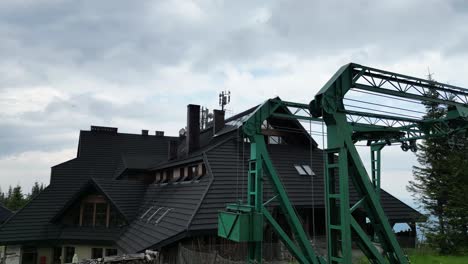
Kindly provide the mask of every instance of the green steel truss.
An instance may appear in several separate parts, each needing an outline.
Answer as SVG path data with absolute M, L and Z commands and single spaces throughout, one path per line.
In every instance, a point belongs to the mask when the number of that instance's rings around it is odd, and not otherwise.
M 246 204 L 230 204 L 225 211 L 219 213 L 218 235 L 235 241 L 249 243 L 248 263 L 262 263 L 262 241 L 263 223 L 269 223 L 293 256 L 301 263 L 351 263 L 351 247 L 353 238 L 371 263 L 408 263 L 406 256 L 400 247 L 379 201 L 380 185 L 381 150 L 387 143 L 412 141 L 428 137 L 449 137 L 459 133 L 467 133 L 468 125 L 468 90 L 462 88 L 380 70 L 355 64 L 349 64 L 342 67 L 318 93 L 310 104 L 305 104 L 283 101 L 277 98 L 266 101 L 242 124 L 243 135 L 251 141 L 251 153 L 248 172 L 248 198 Z M 316 255 L 274 167 L 268 153 L 261 127 L 262 123 L 270 117 L 326 122 L 327 130 L 327 145 L 325 163 L 325 190 L 326 200 L 328 255 L 326 259 Z M 425 102 L 433 102 L 446 105 L 449 111 L 446 117 L 434 120 L 430 119 L 414 118 L 351 110 L 347 110 L 343 101 L 346 94 L 351 88 L 379 94 Z M 268 211 L 265 205 L 272 200 L 276 200 L 294 235 L 289 236 Z M 364 139 L 371 148 L 371 178 L 367 173 L 354 144 Z M 370 238 L 360 226 L 352 214 L 358 208 L 363 209 L 374 228 L 374 237 Z M 275 193 L 274 197 L 267 202 L 263 202 L 263 183 L 265 179 L 269 181 Z M 360 198 L 355 204 L 350 205 L 349 194 L 349 187 L 352 183 Z M 275 112 L 280 107 L 286 107 L 291 111 L 287 114 Z M 384 252 L 379 251 L 372 240 L 378 241 Z

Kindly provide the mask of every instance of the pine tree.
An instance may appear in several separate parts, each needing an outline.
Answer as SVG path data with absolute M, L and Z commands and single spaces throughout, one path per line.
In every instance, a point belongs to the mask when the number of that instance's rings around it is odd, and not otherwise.
M 8 207 L 9 202 L 12 196 L 13 190 L 11 184 L 8 189 L 8 191 L 6 195 L 5 201 L 5 205 Z
M 33 186 L 31 190 L 31 192 L 29 196 L 29 199 L 31 199 L 38 195 L 42 190 L 43 186 L 41 185 L 36 181 Z
M 6 206 L 5 205 L 6 199 L 5 194 L 1 189 L 0 187 L 0 205 Z
M 445 254 L 463 251 L 468 247 L 468 209 L 464 198 L 462 198 L 464 193 L 468 193 L 468 163 L 467 158 L 468 148 L 468 142 L 464 134 L 457 140 L 459 145 L 453 146 L 447 138 L 427 138 L 423 143 L 418 145 L 419 150 L 416 155 L 420 166 L 413 166 L 414 181 L 410 181 L 408 189 L 420 203 L 422 207 L 430 216 L 428 222 L 424 227 L 428 243 L 432 246 L 438 249 L 440 253 Z M 443 107 L 436 103 L 425 103 L 427 113 L 425 119 L 443 118 L 447 113 L 447 108 Z M 438 93 L 432 90 L 430 96 L 437 98 Z
M 7 206 L 10 210 L 15 211 L 23 207 L 27 201 L 26 200 L 24 197 L 24 194 L 22 193 L 22 189 L 20 185 L 17 185 L 17 186 L 13 188 L 11 195 L 8 200 Z

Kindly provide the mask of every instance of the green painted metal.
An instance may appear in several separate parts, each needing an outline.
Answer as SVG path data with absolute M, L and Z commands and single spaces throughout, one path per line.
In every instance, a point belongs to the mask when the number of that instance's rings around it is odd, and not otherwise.
M 327 220 L 328 250 L 328 257 L 329 263 L 351 263 L 352 259 L 351 250 L 345 250 L 351 247 L 351 233 L 350 222 L 351 212 L 349 208 L 349 183 L 347 161 L 348 157 L 345 148 L 338 146 L 333 146 L 327 150 L 325 165 L 325 191 Z M 333 136 L 340 136 L 336 131 L 328 130 L 328 133 L 333 133 Z
M 348 170 L 346 174 L 338 173 L 340 182 L 343 176 L 350 179 L 358 193 L 363 199 L 359 205 L 363 206 L 368 217 L 373 225 L 379 242 L 385 250 L 384 257 L 391 263 L 408 263 L 407 259 L 397 242 L 396 238 L 379 202 L 380 182 L 380 152 L 384 144 L 375 144 L 371 147 L 372 163 L 372 181 L 370 180 L 354 145 L 352 137 L 354 131 L 352 126 L 347 120 L 346 115 L 353 115 L 398 121 L 404 136 L 394 141 L 403 141 L 407 135 L 414 136 L 405 128 L 416 127 L 422 132 L 417 136 L 432 136 L 436 134 L 449 134 L 457 129 L 446 125 L 448 120 L 438 120 L 430 121 L 387 115 L 346 110 L 343 103 L 344 96 L 351 88 L 360 89 L 393 96 L 420 100 L 441 103 L 458 108 L 457 113 L 449 116 L 450 119 L 462 121 L 466 127 L 467 121 L 463 117 L 464 110 L 467 106 L 468 90 L 457 87 L 450 87 L 425 81 L 407 76 L 382 71 L 355 64 L 349 64 L 340 69 L 317 95 L 310 105 L 311 114 L 315 117 L 322 117 L 327 124 L 328 142 L 328 147 L 334 149 L 333 155 L 338 161 L 336 168 L 341 169 L 347 166 Z M 434 98 L 427 96 L 426 89 L 439 90 L 443 92 L 452 92 L 461 96 L 458 101 L 452 101 Z M 384 263 L 381 257 L 376 258 L 375 247 L 368 239 L 361 239 L 360 244 L 369 259 L 377 263 Z M 335 256 L 333 250 L 349 238 L 342 235 L 341 241 L 331 238 L 332 244 L 329 251 L 329 261 L 333 262 Z M 347 213 L 342 210 L 340 217 L 340 224 L 353 224 L 348 222 L 352 218 L 351 211 Z M 337 221 L 337 216 L 333 215 L 333 201 L 328 198 L 327 214 L 333 221 Z M 330 175 L 337 172 L 326 170 L 329 175 L 325 178 L 329 186 L 334 185 L 333 179 Z M 339 199 L 348 199 L 348 193 L 339 193 Z M 351 263 L 346 254 L 343 252 L 344 263 Z M 329 234 L 333 234 L 334 225 L 330 225 L 328 229 Z M 357 83 L 363 79 L 367 81 L 366 85 Z M 383 87 L 383 83 L 391 83 L 391 86 Z M 361 233 L 354 224 L 354 232 Z M 371 127 L 376 124 L 368 122 Z M 376 131 L 383 129 L 376 127 Z M 351 210 L 356 210 L 354 205 Z M 420 89 L 412 89 L 416 86 Z M 370 126 L 369 131 L 373 132 Z M 343 154 L 347 158 L 342 158 Z
M 351 264 L 352 232 L 357 235 L 357 244 L 372 263 L 407 264 L 408 260 L 398 243 L 380 203 L 381 151 L 386 144 L 439 136 L 447 137 L 460 132 L 466 132 L 468 128 L 468 89 L 434 82 L 389 72 L 351 63 L 342 67 L 326 84 L 309 104 L 282 101 L 278 98 L 271 99 L 260 105 L 242 125 L 243 134 L 251 141 L 251 150 L 248 173 L 248 193 L 247 204 L 243 205 L 236 204 L 228 205 L 227 210 L 219 215 L 219 235 L 235 241 L 245 241 L 249 243 L 248 263 L 262 263 L 262 235 L 264 221 L 271 225 L 287 248 L 300 263 L 342 263 Z M 327 145 L 325 167 L 325 194 L 327 219 L 328 253 L 327 260 L 316 255 L 283 186 L 279 177 L 269 157 L 261 127 L 264 121 L 272 117 L 326 122 L 327 130 Z M 449 106 L 449 113 L 446 118 L 435 120 L 418 119 L 347 110 L 343 102 L 344 95 L 352 89 L 358 89 L 391 96 L 444 104 Z M 355 220 L 352 213 L 359 208 L 364 210 L 375 230 L 375 239 L 383 249 L 381 253 Z M 290 238 L 264 206 L 273 200 L 277 201 L 282 212 L 293 234 Z M 367 173 L 356 149 L 354 142 L 366 139 L 371 148 L 371 178 Z M 263 203 L 263 184 L 265 180 L 269 181 L 276 196 Z M 352 183 L 360 198 L 354 205 L 350 206 L 349 187 Z M 293 109 L 288 113 L 275 113 L 279 107 Z M 439 98 L 428 97 L 429 91 L 439 93 Z
M 381 152 L 382 150 L 385 146 L 385 144 L 375 144 L 370 146 L 371 154 L 371 175 L 372 183 L 376 193 L 377 196 L 380 200 L 381 180 Z M 379 230 L 380 226 L 378 225 L 374 225 L 374 229 L 373 241 L 378 242 L 378 237 L 376 234 L 381 231 Z
M 286 219 L 296 240 L 298 246 L 305 257 L 309 263 L 318 264 L 319 260 L 315 254 L 310 243 L 310 240 L 301 223 L 289 199 L 285 189 L 272 163 L 268 153 L 263 135 L 254 135 L 254 139 L 257 145 L 257 149 L 261 154 L 262 163 L 265 169 L 266 175 L 272 185 L 274 191 L 278 196 L 277 200 L 279 201 L 280 208 Z M 287 245 L 289 241 L 282 241 Z
M 355 231 L 359 238 L 359 240 L 358 244 L 361 250 L 362 250 L 372 263 L 385 263 L 385 259 L 384 258 L 377 248 L 373 246 L 368 246 L 373 244 L 372 243 L 372 242 L 364 231 L 353 217 L 351 217 L 351 225 L 354 231 Z
M 266 208 L 263 208 L 263 213 L 265 217 L 276 231 L 283 243 L 296 259 L 302 263 L 309 263 L 309 261 L 302 252 L 295 244 L 293 240 L 289 237 L 283 229 L 276 221 Z
M 375 144 L 377 145 L 373 145 L 370 147 L 371 151 L 371 168 L 372 182 L 373 184 L 378 197 L 380 197 L 381 176 L 381 151 L 384 147 L 386 145 L 382 144 Z
M 329 147 L 340 149 L 339 153 L 338 164 L 339 169 L 346 168 L 346 173 L 339 173 L 340 183 L 344 178 L 350 180 L 354 186 L 360 197 L 366 197 L 363 206 L 368 217 L 372 223 L 379 226 L 377 234 L 380 243 L 389 254 L 389 259 L 390 263 L 407 263 L 407 259 L 398 244 L 396 238 L 380 204 L 379 198 L 375 190 L 374 185 L 369 178 L 351 138 L 351 127 L 347 124 L 345 115 L 341 113 L 337 113 L 332 119 L 334 123 L 329 125 L 327 122 L 328 140 Z M 346 226 L 345 232 L 342 232 L 341 241 L 344 261 L 342 263 L 351 263 L 350 255 L 351 253 L 351 237 L 347 235 L 348 230 L 351 226 L 350 218 L 352 217 L 349 207 L 349 192 L 343 192 L 339 194 L 341 208 L 339 217 L 330 214 L 331 219 L 340 218 L 341 224 Z M 337 246 L 339 240 L 335 240 L 331 239 L 332 248 Z M 366 241 L 362 241 L 366 248 L 376 247 L 372 244 L 366 243 Z M 349 190 L 349 185 L 343 186 L 343 189 Z M 334 252 L 329 252 L 330 256 L 329 259 L 334 256 Z M 330 176 L 325 179 L 330 182 Z M 330 233 L 333 227 L 328 227 Z M 330 116 L 325 116 L 326 121 Z M 374 256 L 368 256 L 369 260 Z M 344 241 L 347 242 L 343 247 Z
M 239 242 L 261 242 L 263 238 L 263 234 L 262 229 L 258 227 L 263 225 L 263 215 L 258 213 L 252 212 L 245 213 L 245 211 L 238 210 L 237 212 L 230 207 L 230 211 L 220 212 L 218 215 L 218 221 L 219 225 L 218 232 L 218 236 L 234 241 Z

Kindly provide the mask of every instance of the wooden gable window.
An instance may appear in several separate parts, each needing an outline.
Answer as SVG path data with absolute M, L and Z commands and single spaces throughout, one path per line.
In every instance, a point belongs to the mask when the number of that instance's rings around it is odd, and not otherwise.
M 84 202 L 81 206 L 80 222 L 80 226 L 93 226 L 94 220 L 94 203 Z
M 109 227 L 110 205 L 102 195 L 89 195 L 82 200 L 80 210 L 80 219 L 79 224 L 80 226 L 97 227 Z

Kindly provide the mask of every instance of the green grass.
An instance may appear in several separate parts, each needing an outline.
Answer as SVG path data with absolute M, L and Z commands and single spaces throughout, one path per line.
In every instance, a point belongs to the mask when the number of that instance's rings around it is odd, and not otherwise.
M 411 263 L 412 264 L 468 264 L 468 256 L 443 256 L 429 250 L 407 250 Z M 357 263 L 361 264 L 368 263 L 367 259 L 363 258 Z
M 409 253 L 410 260 L 412 264 L 467 264 L 468 262 L 468 256 L 445 256 L 439 255 L 436 253 L 426 250 L 413 250 L 415 251 L 411 251 L 407 252 Z

